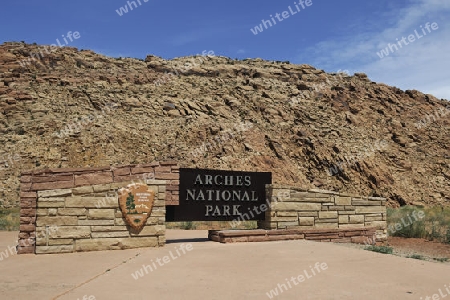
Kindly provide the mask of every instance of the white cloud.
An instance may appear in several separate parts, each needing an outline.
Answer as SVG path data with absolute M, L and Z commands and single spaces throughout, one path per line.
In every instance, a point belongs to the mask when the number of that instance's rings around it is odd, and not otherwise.
M 439 98 L 450 99 L 450 50 L 450 29 L 445 26 L 450 8 L 450 1 L 432 0 L 411 0 L 409 6 L 399 11 L 395 14 L 387 13 L 379 20 L 378 27 L 384 24 L 392 24 L 387 28 L 382 28 L 378 31 L 366 28 L 362 23 L 358 32 L 352 32 L 352 35 L 322 41 L 299 56 L 300 63 L 304 63 L 309 57 L 314 57 L 310 61 L 314 66 L 335 72 L 339 69 L 349 69 L 367 73 L 370 79 L 405 89 L 416 89 L 426 93 L 432 94 Z M 402 44 L 402 48 L 382 59 L 376 53 L 387 47 L 388 43 L 394 44 L 403 37 L 407 38 L 411 34 L 415 34 L 414 29 L 424 37 L 406 45 Z M 422 32 L 420 26 L 428 22 L 435 22 L 439 25 L 439 29 L 433 30 L 425 36 Z

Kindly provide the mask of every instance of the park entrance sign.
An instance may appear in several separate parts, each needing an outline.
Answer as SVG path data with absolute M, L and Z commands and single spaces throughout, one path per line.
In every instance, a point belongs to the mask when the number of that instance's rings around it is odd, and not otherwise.
M 196 169 L 180 168 L 179 201 L 179 206 L 167 206 L 166 221 L 231 221 L 239 217 L 243 214 L 247 214 L 250 220 L 264 220 L 266 214 L 262 213 L 257 213 L 259 207 L 266 202 L 266 184 L 272 184 L 272 176 L 270 172 L 251 172 Z
M 123 249 L 146 247 L 160 247 L 166 245 L 166 221 L 227 221 L 226 227 L 234 229 L 244 221 L 251 220 L 257 221 L 258 230 L 211 230 L 208 234 L 209 239 L 221 242 L 255 242 L 300 239 L 367 243 L 384 242 L 386 238 L 386 198 L 354 196 L 339 192 L 273 184 L 271 173 L 180 168 L 176 161 L 155 161 L 150 163 L 89 168 L 29 170 L 21 172 L 20 229 L 17 254 L 33 253 L 41 254 Z M 223 225 L 210 222 L 208 229 Z

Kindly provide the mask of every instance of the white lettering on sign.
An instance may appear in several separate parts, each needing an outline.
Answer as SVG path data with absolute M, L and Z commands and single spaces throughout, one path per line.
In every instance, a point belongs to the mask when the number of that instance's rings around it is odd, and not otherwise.
M 227 175 L 199 175 L 201 174 L 197 175 L 195 181 L 194 180 L 194 185 L 202 185 L 200 186 L 206 185 L 229 186 L 247 186 L 247 187 L 251 185 L 251 176 L 245 176 L 237 175 L 239 176 Z
M 223 190 L 225 191 L 215 190 L 205 190 L 187 189 L 186 200 L 203 201 L 254 201 L 252 202 L 258 201 L 258 197 L 256 195 L 256 191 L 240 191 L 242 190 L 235 191 Z
M 224 205 L 220 206 L 218 205 L 206 205 L 206 211 L 205 216 L 211 216 L 215 217 L 222 216 L 240 216 L 241 214 L 240 210 L 239 209 L 241 205 Z M 232 214 L 230 214 L 230 209 L 232 209 Z

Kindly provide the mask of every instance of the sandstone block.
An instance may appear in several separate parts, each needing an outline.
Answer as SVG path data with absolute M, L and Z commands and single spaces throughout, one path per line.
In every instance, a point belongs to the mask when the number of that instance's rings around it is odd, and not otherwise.
M 99 198 L 97 197 L 85 197 L 76 196 L 72 197 L 66 198 L 65 205 L 66 208 L 96 208 L 96 207 L 99 203 Z
M 159 164 L 159 165 L 164 166 L 168 165 L 173 166 L 177 166 L 177 161 L 173 160 L 166 160 L 158 162 Z M 157 163 L 157 162 L 153 162 L 156 163 Z
M 164 217 L 166 215 L 165 212 L 165 207 L 155 207 L 152 209 L 151 216 L 154 217 Z
M 113 220 L 115 217 L 115 210 L 113 209 L 89 209 L 88 211 L 88 215 L 89 219 L 104 219 Z
M 353 199 L 351 205 L 356 206 L 381 206 L 381 201 L 371 201 L 359 199 Z
M 131 174 L 131 168 L 129 167 L 120 167 L 122 168 L 117 168 L 113 170 L 114 177 L 118 176 L 129 175 Z
M 43 208 L 41 209 L 37 209 L 36 211 L 36 215 L 39 216 L 44 216 L 48 215 L 48 210 L 47 208 Z
M 89 174 L 75 175 L 75 186 L 95 185 L 99 184 L 112 183 L 113 179 L 112 172 L 108 171 L 104 172 L 101 172 Z
M 59 227 L 55 227 L 55 230 L 50 230 L 49 233 L 49 238 L 56 239 L 63 238 L 67 239 L 69 238 L 73 239 L 86 238 L 90 238 L 91 231 L 89 226 L 61 226 Z
M 69 253 L 73 252 L 74 248 L 73 245 L 59 245 L 57 246 L 36 246 L 36 254 L 42 254 L 61 253 Z
M 17 250 L 17 254 L 31 254 L 35 253 L 35 247 L 34 245 L 32 246 L 19 246 Z
M 378 206 L 371 206 L 367 207 L 361 206 L 363 207 L 355 207 L 355 212 L 358 214 L 378 213 L 386 213 L 386 207 Z
M 170 173 L 172 169 L 171 166 L 157 166 L 159 167 L 155 167 L 155 172 L 168 173 Z
M 349 223 L 350 222 L 352 224 L 360 223 L 364 223 L 365 219 L 364 220 L 364 215 L 350 215 Z
M 160 235 L 162 236 L 158 236 L 158 246 L 161 247 L 165 245 L 166 243 L 166 239 L 165 235 Z
M 36 222 L 36 226 L 47 226 L 45 225 L 52 226 L 57 226 L 74 225 L 78 225 L 78 221 L 77 217 L 62 216 L 59 216 L 55 217 L 41 217 L 37 218 Z
M 335 199 L 335 205 L 352 205 L 352 198 L 350 197 L 346 197 L 336 196 Z
M 382 214 L 379 214 L 374 216 L 372 215 L 367 215 L 365 216 L 365 220 L 366 222 L 377 221 L 384 221 L 383 216 Z
M 125 188 L 127 185 L 132 183 L 131 181 L 127 180 L 125 181 L 111 183 L 111 190 L 116 190 L 121 188 Z
M 336 211 L 319 211 L 319 219 L 334 219 L 338 218 L 338 212 Z
M 299 221 L 297 220 L 293 222 L 277 222 L 277 229 L 285 229 L 289 226 L 299 226 Z
M 20 211 L 20 216 L 25 217 L 34 217 L 36 213 L 36 209 L 30 208 L 21 208 Z
M 339 224 L 348 224 L 349 222 L 349 216 L 347 215 L 339 215 Z
M 47 246 L 47 237 L 36 237 L 36 243 L 34 243 L 38 246 Z
M 20 208 L 36 208 L 36 203 L 37 203 L 36 199 L 32 198 L 21 198 L 19 204 Z
M 102 184 L 98 185 L 94 185 L 92 186 L 94 191 L 95 192 L 97 193 L 102 192 L 106 192 L 111 190 L 111 184 Z
M 44 202 L 38 201 L 37 204 L 37 208 L 55 208 L 64 207 L 65 203 L 64 201 Z
M 276 216 L 279 217 L 298 217 L 298 213 L 296 212 L 290 212 L 278 211 L 277 213 L 276 211 Z
M 313 217 L 299 217 L 299 225 L 304 226 L 314 226 L 315 220 L 315 218 Z
M 79 216 L 86 215 L 87 210 L 84 208 L 58 208 L 57 213 L 61 216 Z
M 155 175 L 155 179 L 158 180 L 179 180 L 179 173 L 164 173 L 156 172 Z
M 23 198 L 32 198 L 36 199 L 37 197 L 37 192 L 20 192 L 20 197 Z
M 366 220 L 365 225 L 367 227 L 373 227 L 379 229 L 386 229 L 387 227 L 386 221 L 375 221 L 367 222 Z
M 91 231 L 94 232 L 103 232 L 124 231 L 128 231 L 127 227 L 125 226 L 91 226 Z
M 49 246 L 60 245 L 73 245 L 74 241 L 73 239 L 49 239 L 48 244 Z
M 132 168 L 131 169 L 131 174 L 135 174 L 150 173 L 154 173 L 154 168 L 152 167 L 145 167 L 137 166 Z
M 94 192 L 94 190 L 92 186 L 80 186 L 82 187 L 74 188 L 72 190 L 73 195 L 76 195 L 89 194 Z
M 273 203 L 272 208 L 272 210 L 277 211 L 320 211 L 321 209 L 321 204 L 319 203 L 309 203 L 289 202 L 276 202 L 278 203 Z
M 73 181 L 73 175 L 71 174 L 68 174 L 64 175 L 56 175 L 40 176 L 36 176 L 32 177 L 32 182 L 35 183 L 46 183 L 60 181 Z
M 40 202 L 56 202 L 60 201 L 64 202 L 65 200 L 65 198 L 61 197 L 53 197 L 49 198 L 39 197 L 37 201 Z
M 119 226 L 125 226 L 126 224 L 124 220 L 124 218 L 123 220 L 120 216 L 120 218 L 115 218 L 114 223 L 114 225 Z
M 115 223 L 114 219 L 106 220 L 95 220 L 87 219 L 83 220 L 79 219 L 78 221 L 78 225 L 87 226 L 103 226 L 103 225 L 107 226 L 111 225 L 115 225 Z
M 318 217 L 318 211 L 310 211 L 306 212 L 299 212 L 297 213 L 299 217 Z
M 296 199 L 311 198 L 315 198 L 317 194 L 315 193 L 308 192 L 290 191 L 290 197 Z
M 112 232 L 92 232 L 91 234 L 92 238 L 114 238 L 121 237 L 126 238 L 124 237 L 129 237 L 130 235 L 128 231 L 114 231 Z
M 297 197 L 292 197 L 288 200 L 294 202 L 301 202 L 318 203 L 329 203 L 330 201 L 330 197 L 303 197 L 305 198 Z
M 95 207 L 99 209 L 103 208 L 113 208 L 115 209 L 119 207 L 118 200 L 118 196 L 105 196 L 100 198 L 99 198 L 96 200 Z
M 320 229 L 338 229 L 339 227 L 338 223 L 337 222 L 333 223 L 318 223 L 316 222 L 314 226 L 315 228 Z
M 336 206 L 328 206 L 328 210 L 331 211 L 343 211 L 345 210 L 345 206 L 340 206 L 334 205 Z
M 365 227 L 364 224 L 340 224 L 339 227 L 341 229 L 348 229 L 363 228 Z
M 164 235 L 165 233 L 165 225 L 155 225 L 153 226 L 146 226 L 138 233 L 131 233 L 131 236 L 149 236 Z
M 272 216 L 271 221 L 284 222 L 296 222 L 298 219 L 297 215 L 296 215 L 292 217 L 273 217 Z
M 338 218 L 333 218 L 335 219 L 316 219 L 315 222 L 316 224 L 321 223 L 338 223 Z
M 172 185 L 166 185 L 166 191 L 177 191 L 179 190 L 179 186 L 178 185 L 174 185 L 170 184 Z
M 55 190 L 38 191 L 37 194 L 39 198 L 43 198 L 58 197 L 70 196 L 72 194 L 72 190 L 70 189 L 53 189 Z
M 74 187 L 74 182 L 72 181 L 56 181 L 54 182 L 32 183 L 31 188 L 31 190 L 37 191 L 48 190 L 62 189 L 66 189 Z
M 160 217 L 149 217 L 146 222 L 146 225 L 158 225 L 159 221 L 160 221 Z
M 320 196 L 315 196 L 318 197 L 322 197 L 328 195 L 337 195 L 338 193 L 333 191 L 317 189 L 309 189 L 308 192 L 310 192 L 314 193 Z

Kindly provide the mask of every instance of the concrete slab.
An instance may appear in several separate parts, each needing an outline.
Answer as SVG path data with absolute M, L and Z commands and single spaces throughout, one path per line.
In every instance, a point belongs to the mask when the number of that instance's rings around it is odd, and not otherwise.
M 168 244 L 163 248 L 155 248 L 53 255 L 12 255 L 0 261 L 0 294 L 2 299 L 84 299 L 129 299 L 269 299 L 270 290 L 278 289 L 279 297 L 271 293 L 271 298 L 290 299 L 417 299 L 439 293 L 439 289 L 446 294 L 445 286 L 450 286 L 450 265 L 408 259 L 351 248 L 329 243 L 321 243 L 303 240 L 275 242 L 224 244 L 207 241 L 207 231 L 191 231 L 167 230 Z M 4 249 L 18 234 L 0 232 L 0 251 Z M 327 269 L 319 267 L 312 271 L 317 262 Z M 299 282 L 298 275 L 303 275 L 303 282 Z M 298 277 L 293 282 L 291 277 Z

